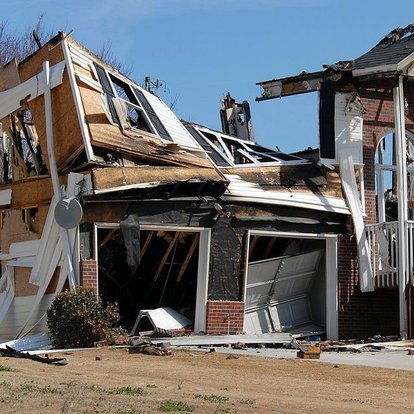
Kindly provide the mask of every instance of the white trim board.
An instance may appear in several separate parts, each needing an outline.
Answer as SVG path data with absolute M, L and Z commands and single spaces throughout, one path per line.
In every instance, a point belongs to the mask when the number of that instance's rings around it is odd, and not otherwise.
M 29 95 L 28 102 L 45 93 L 45 72 L 43 71 L 26 81 L 14 87 L 0 93 L 0 120 L 21 107 L 21 101 Z M 51 89 L 61 84 L 63 80 L 63 73 L 66 61 L 62 61 L 50 68 L 50 79 Z

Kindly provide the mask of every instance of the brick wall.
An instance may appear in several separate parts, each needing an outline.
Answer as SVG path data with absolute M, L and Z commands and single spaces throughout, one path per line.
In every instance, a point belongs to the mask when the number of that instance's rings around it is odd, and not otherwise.
M 93 288 L 96 291 L 98 291 L 98 279 L 97 262 L 94 260 L 80 260 L 80 282 L 82 286 Z
M 244 316 L 244 303 L 237 301 L 208 301 L 207 305 L 207 309 L 206 332 L 209 334 L 238 334 L 243 332 Z
M 377 289 L 373 292 L 365 293 L 361 293 L 359 287 L 359 273 L 356 244 L 354 238 L 348 235 L 344 235 L 338 237 L 338 284 L 339 306 L 338 323 L 339 321 L 339 336 L 341 339 L 358 338 L 365 338 L 375 335 L 399 335 L 399 328 L 398 288 Z
M 359 274 L 357 249 L 355 237 L 352 230 L 348 235 L 340 236 L 338 240 L 338 284 L 339 306 L 339 337 L 344 338 L 363 338 L 377 334 L 384 335 L 399 335 L 398 288 L 378 289 L 369 293 L 361 293 L 359 289 Z M 377 146 L 381 139 L 394 129 L 394 114 L 392 96 L 392 89 L 386 90 L 380 93 L 368 92 L 361 92 L 361 98 L 366 110 L 364 115 L 363 134 L 364 178 L 366 224 L 377 222 L 375 179 L 375 155 Z M 408 115 L 406 128 L 412 130 L 412 113 Z

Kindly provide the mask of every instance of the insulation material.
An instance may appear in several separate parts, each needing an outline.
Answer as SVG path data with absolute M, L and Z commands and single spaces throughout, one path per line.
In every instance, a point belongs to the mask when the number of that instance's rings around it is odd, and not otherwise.
M 369 244 L 366 236 L 364 223 L 358 191 L 358 187 L 356 182 L 354 166 L 352 154 L 351 154 L 343 150 L 339 153 L 340 163 L 340 170 L 343 189 L 351 211 L 358 247 L 360 286 L 361 292 L 369 292 L 374 291 L 375 286 L 371 262 Z
M 21 107 L 21 101 L 25 98 L 29 96 L 28 101 L 30 101 L 43 94 L 45 89 L 45 75 L 43 71 L 41 73 L 10 89 L 0 93 L 0 120 Z M 50 72 L 51 70 L 50 77 L 51 87 L 53 88 L 61 84 L 63 80 L 63 73 L 65 66 L 65 61 L 63 61 L 51 67 Z

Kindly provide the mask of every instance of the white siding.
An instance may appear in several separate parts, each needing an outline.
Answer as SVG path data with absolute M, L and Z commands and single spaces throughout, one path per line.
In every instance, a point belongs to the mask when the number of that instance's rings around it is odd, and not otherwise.
M 8 312 L 0 326 L 0 338 L 5 339 L 13 339 L 19 332 L 22 327 L 26 322 L 29 315 L 32 310 L 36 296 L 27 296 L 23 297 L 15 297 L 9 308 Z M 28 329 L 35 325 L 48 309 L 54 297 L 53 293 L 52 295 L 45 295 L 42 299 L 39 306 L 28 321 L 27 325 Z M 44 317 L 30 333 L 38 333 L 47 331 L 47 326 L 46 317 Z
M 363 121 L 360 110 L 357 105 L 352 104 L 348 105 L 349 100 L 353 94 L 350 93 L 336 93 L 335 98 L 335 141 L 336 157 L 335 162 L 339 164 L 339 152 L 346 150 L 346 152 L 351 154 L 354 164 L 363 164 L 362 141 L 362 129 Z

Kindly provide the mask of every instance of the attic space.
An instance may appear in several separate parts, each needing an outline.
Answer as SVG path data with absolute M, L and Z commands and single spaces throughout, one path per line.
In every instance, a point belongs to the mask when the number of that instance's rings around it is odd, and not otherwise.
M 325 264 L 326 248 L 326 240 L 320 239 L 281 237 L 277 235 L 254 235 L 250 235 L 245 294 L 245 332 L 257 334 L 273 332 L 283 332 L 324 335 L 326 327 L 326 268 Z
M 98 285 L 99 293 L 105 303 L 118 303 L 121 316 L 120 325 L 128 329 L 132 327 L 140 311 L 154 309 L 162 307 L 168 307 L 183 315 L 194 323 L 196 303 L 200 234 L 198 232 L 162 230 L 140 230 L 140 241 L 139 264 L 132 266 L 128 266 L 126 247 L 119 228 L 107 229 L 99 228 L 98 233 Z

